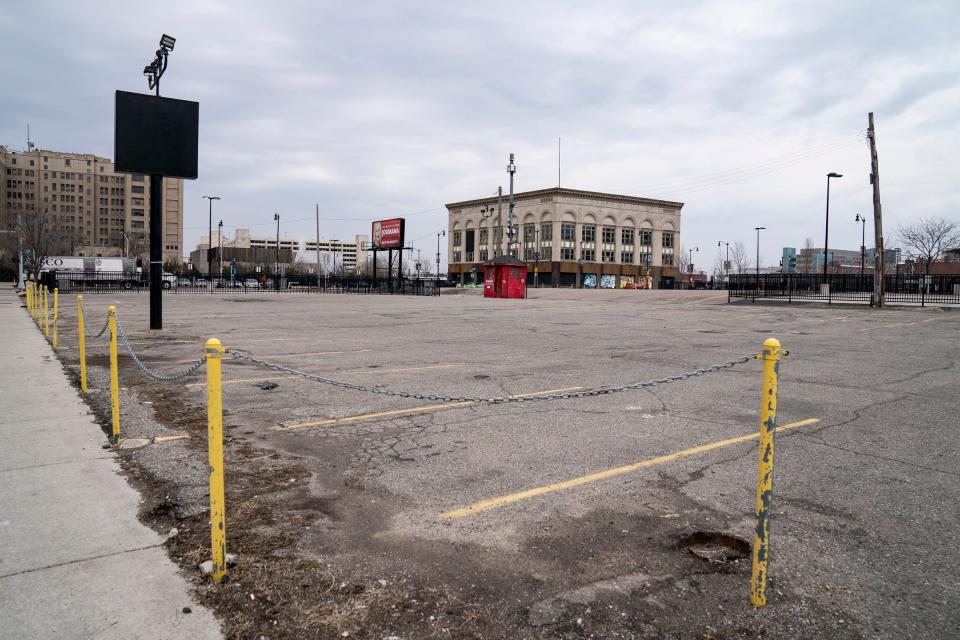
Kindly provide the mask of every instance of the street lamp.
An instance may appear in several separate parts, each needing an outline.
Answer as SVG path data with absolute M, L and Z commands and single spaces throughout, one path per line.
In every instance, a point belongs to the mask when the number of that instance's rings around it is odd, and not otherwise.
M 217 196 L 209 196 L 205 195 L 201 197 L 209 200 L 208 222 L 208 278 L 210 273 L 212 273 L 212 201 L 222 199 Z
M 440 257 L 440 240 L 441 236 L 445 237 L 445 230 L 441 230 L 437 235 L 437 242 L 436 265 L 436 273 L 437 293 L 439 296 L 439 279 Z
M 692 256 L 693 252 L 699 252 L 699 247 L 695 246 L 689 250 L 688 270 L 691 274 L 693 271 L 693 267 Z
M 223 223 L 222 218 L 218 224 L 218 246 L 219 268 L 219 273 L 218 278 L 222 278 L 223 267 L 222 240 L 222 233 Z
M 856 214 L 855 222 L 860 222 L 862 229 L 861 256 L 861 287 L 864 275 L 865 263 L 865 228 L 866 218 L 860 215 L 861 214 Z
M 516 167 L 514 163 L 514 154 L 510 152 L 509 159 L 509 163 L 506 168 L 510 178 L 509 196 L 508 217 L 508 253 L 515 258 L 513 251 L 510 247 L 514 240 L 513 212 L 514 208 L 514 198 L 513 189 L 514 175 L 516 171 Z
M 277 223 L 276 240 L 275 265 L 275 280 L 278 292 L 280 287 L 279 274 L 279 253 L 280 247 L 279 243 L 280 231 L 280 218 L 279 213 L 274 213 L 274 219 Z
M 831 172 L 827 174 L 827 186 L 826 209 L 825 235 L 824 250 L 824 263 L 823 268 L 824 282 L 826 282 L 828 263 L 828 246 L 829 224 L 830 185 L 830 178 L 841 178 L 842 174 Z
M 729 249 L 730 243 L 723 241 L 718 241 L 717 247 L 719 248 L 722 244 L 726 246 L 726 258 L 724 264 L 724 271 L 729 281 Z

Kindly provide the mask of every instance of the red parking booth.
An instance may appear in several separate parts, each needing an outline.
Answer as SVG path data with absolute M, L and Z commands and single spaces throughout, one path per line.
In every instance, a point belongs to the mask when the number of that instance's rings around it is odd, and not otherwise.
M 484 297 L 501 298 L 526 298 L 527 267 L 525 263 L 511 256 L 502 256 L 483 263 L 484 273 Z

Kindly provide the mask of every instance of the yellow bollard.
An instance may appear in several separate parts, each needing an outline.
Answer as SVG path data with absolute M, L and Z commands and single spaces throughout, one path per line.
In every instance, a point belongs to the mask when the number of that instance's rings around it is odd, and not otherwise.
M 47 285 L 43 285 L 43 301 L 44 309 L 43 313 L 44 325 L 44 329 L 45 337 L 49 339 L 50 335 L 49 326 L 49 310 L 48 289 Z
M 34 280 L 33 285 L 34 296 L 33 315 L 34 319 L 39 327 L 40 292 L 36 282 Z
M 58 345 L 58 332 L 57 328 L 58 314 L 58 288 L 54 288 L 54 293 L 53 322 L 53 340 L 52 345 L 54 350 L 56 350 Z
M 224 349 L 220 341 L 214 337 L 206 342 L 205 352 L 207 372 L 208 426 L 208 450 L 210 473 L 210 507 L 211 539 L 213 570 L 212 577 L 215 582 L 220 582 L 226 573 L 226 548 L 223 456 L 221 359 Z
M 32 301 L 30 283 L 28 279 L 25 284 L 26 305 L 27 305 L 28 312 L 32 314 Z
M 759 357 L 764 362 L 763 367 L 760 432 L 759 437 L 759 457 L 755 508 L 757 521 L 753 541 L 751 592 L 751 602 L 754 607 L 761 608 L 766 605 L 766 595 L 767 571 L 769 556 L 769 532 L 774 460 L 774 435 L 776 427 L 776 420 L 779 362 L 781 358 L 781 343 L 772 337 L 763 342 L 763 351 Z
M 117 340 L 116 307 L 111 305 L 108 309 L 108 318 L 110 337 L 109 353 L 110 365 L 110 377 L 112 409 L 112 435 L 114 445 L 120 445 L 120 414 L 118 373 L 117 354 Z
M 82 306 L 83 296 L 78 293 L 77 298 L 78 332 L 79 350 L 80 377 L 82 393 L 87 393 L 86 363 L 85 362 L 85 332 L 83 311 Z

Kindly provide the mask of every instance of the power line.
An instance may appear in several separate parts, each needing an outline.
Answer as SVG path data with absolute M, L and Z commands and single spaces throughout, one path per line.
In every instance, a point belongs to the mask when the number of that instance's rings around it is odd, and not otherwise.
M 687 194 L 708 189 L 717 188 L 776 172 L 795 164 L 808 160 L 824 153 L 838 150 L 860 142 L 859 138 L 839 144 L 800 156 L 797 156 L 790 160 L 774 164 L 711 181 L 692 182 L 688 187 L 678 186 L 662 191 L 653 191 L 660 197 L 668 197 L 674 194 Z
M 743 165 L 726 170 L 649 184 L 633 191 L 643 193 L 655 192 L 662 193 L 673 193 L 730 183 L 779 169 L 827 152 L 839 149 L 865 139 L 865 131 L 844 136 L 820 143 L 816 145 L 754 163 Z

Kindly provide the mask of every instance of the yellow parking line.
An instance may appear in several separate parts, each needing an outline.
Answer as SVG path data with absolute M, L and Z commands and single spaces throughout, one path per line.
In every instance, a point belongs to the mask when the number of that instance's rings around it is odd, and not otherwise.
M 703 298 L 690 302 L 684 303 L 684 306 L 687 306 L 701 303 L 708 300 L 714 300 L 724 298 L 729 298 L 728 294 L 719 295 L 711 296 Z
M 442 369 L 459 368 L 465 366 L 461 363 L 455 363 L 451 364 L 442 364 L 413 367 L 409 367 L 390 369 L 377 369 L 367 368 L 350 371 L 335 372 L 340 375 L 361 375 L 367 373 L 392 373 L 413 371 Z
M 332 351 L 318 352 L 296 353 L 269 354 L 261 357 L 266 358 L 274 358 L 279 359 L 311 356 L 324 355 L 332 355 L 348 353 L 356 353 L 373 351 L 369 348 L 364 349 L 360 349 L 345 351 Z
M 296 357 L 322 355 L 329 355 L 351 353 L 368 352 L 373 350 L 368 348 L 369 349 L 361 349 L 346 351 L 330 351 L 320 352 L 298 353 L 270 354 L 261 357 L 268 358 L 281 359 L 285 358 Z M 176 361 L 177 363 L 182 364 L 192 363 L 196 361 L 195 357 L 194 359 Z M 225 361 L 230 363 L 230 360 Z
M 760 432 L 754 432 L 661 456 L 564 481 L 498 497 L 482 500 L 465 507 L 442 513 L 439 517 L 445 520 L 455 520 L 530 498 L 575 487 L 629 473 L 642 469 L 674 461 L 709 451 L 756 439 Z M 779 432 L 820 422 L 820 418 L 810 418 L 776 428 Z
M 293 430 L 305 428 L 326 426 L 375 419 L 385 417 L 397 417 L 472 406 L 480 404 L 474 401 L 464 401 L 460 402 L 434 404 L 362 414 L 287 425 L 278 425 L 272 428 L 276 430 Z M 584 387 L 573 387 L 547 390 L 522 394 L 517 394 L 510 397 L 529 397 L 569 391 L 580 390 Z
M 925 320 L 913 322 L 891 324 L 865 328 L 857 330 L 857 332 L 862 332 L 879 329 L 913 325 L 925 323 L 941 319 L 942 318 L 930 318 Z
M 852 316 L 843 316 L 841 317 L 803 320 L 784 322 L 767 325 L 769 327 L 773 327 L 786 326 L 795 324 L 814 323 L 821 323 L 833 321 L 841 321 L 849 319 Z

